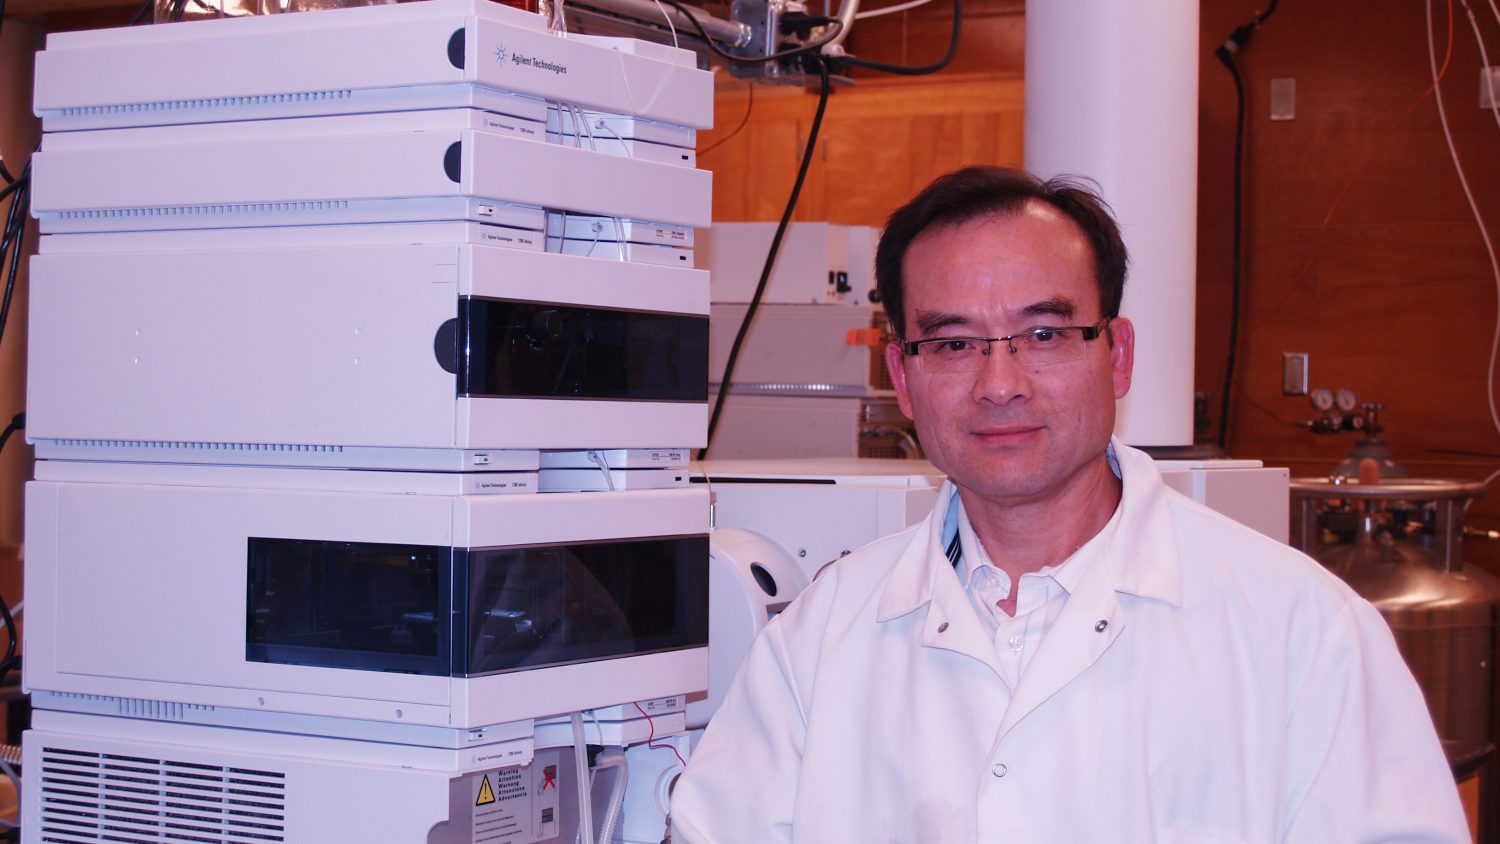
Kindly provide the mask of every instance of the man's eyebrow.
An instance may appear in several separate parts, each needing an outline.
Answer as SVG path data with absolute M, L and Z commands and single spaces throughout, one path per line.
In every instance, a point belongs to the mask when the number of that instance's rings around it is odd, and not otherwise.
M 1071 300 L 1063 297 L 1056 297 L 1031 304 L 1022 309 L 1021 315 L 1025 317 L 1053 316 L 1065 319 L 1072 319 L 1078 311 L 1076 304 Z
M 966 326 L 970 324 L 970 320 L 966 317 L 949 312 L 931 311 L 920 311 L 915 315 L 914 322 L 919 334 L 923 336 L 929 335 L 942 329 L 958 326 Z

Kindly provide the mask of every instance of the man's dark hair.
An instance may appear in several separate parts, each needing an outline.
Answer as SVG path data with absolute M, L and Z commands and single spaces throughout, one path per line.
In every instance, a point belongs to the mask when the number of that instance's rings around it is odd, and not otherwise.
M 1040 202 L 1057 209 L 1079 226 L 1092 248 L 1103 318 L 1118 316 L 1129 259 L 1114 218 L 1098 193 L 1080 180 L 1064 176 L 1043 181 L 1021 169 L 974 165 L 939 177 L 906 204 L 891 214 L 878 245 L 875 264 L 878 293 L 896 334 L 905 337 L 903 282 L 903 261 L 910 244 L 928 228 L 962 223 L 993 214 L 1012 214 L 1020 211 L 1030 202 Z

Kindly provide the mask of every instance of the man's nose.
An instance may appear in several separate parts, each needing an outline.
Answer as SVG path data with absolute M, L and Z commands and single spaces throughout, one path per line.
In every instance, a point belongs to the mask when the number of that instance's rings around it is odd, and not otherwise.
M 994 342 L 979 369 L 974 374 L 973 398 L 977 401 L 986 401 L 1001 404 L 1029 396 L 1031 383 L 1029 374 L 1004 342 Z

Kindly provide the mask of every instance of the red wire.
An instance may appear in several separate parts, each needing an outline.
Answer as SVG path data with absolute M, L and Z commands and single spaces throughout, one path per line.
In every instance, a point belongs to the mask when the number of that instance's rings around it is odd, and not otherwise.
M 658 744 L 654 743 L 654 722 L 650 715 L 643 709 L 638 701 L 634 704 L 638 710 L 647 719 L 649 731 L 647 743 L 649 748 L 656 749 L 666 748 L 671 750 L 677 758 L 679 763 L 685 768 L 687 764 L 680 753 L 674 745 L 668 744 Z
M 739 124 L 731 132 L 696 153 L 700 159 L 714 149 L 722 145 L 737 135 L 748 123 L 754 106 L 754 83 L 747 84 L 747 108 Z

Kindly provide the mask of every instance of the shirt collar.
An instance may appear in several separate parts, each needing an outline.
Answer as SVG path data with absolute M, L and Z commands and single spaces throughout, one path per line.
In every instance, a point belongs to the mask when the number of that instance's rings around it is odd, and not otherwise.
M 1112 439 L 1105 455 L 1123 483 L 1122 500 L 1108 524 L 1072 556 L 1102 557 L 1106 567 L 1099 573 L 1110 578 L 1116 591 L 1165 602 L 1175 606 L 1181 606 L 1181 565 L 1170 513 L 1166 506 L 1166 491 L 1152 457 Z M 959 507 L 955 485 L 945 480 L 933 510 L 925 522 L 919 525 L 893 568 L 879 604 L 877 620 L 883 622 L 911 612 L 935 600 L 966 599 L 962 580 L 943 552 L 958 529 Z M 1064 564 L 1053 569 L 1053 575 L 1068 592 L 1075 592 L 1079 579 L 1095 566 L 1072 566 Z
M 956 567 L 961 583 L 971 587 L 976 572 L 988 566 L 997 568 L 974 531 L 960 495 L 955 494 L 951 500 L 943 530 L 943 544 L 945 551 L 950 548 L 954 538 L 960 538 L 960 557 Z M 1065 592 L 1072 593 L 1088 564 L 1108 542 L 1120 520 L 1121 507 L 1117 506 L 1105 526 L 1061 562 L 1021 576 L 1051 577 Z M 1106 447 L 1106 462 L 1116 478 L 1121 478 L 1121 471 L 1113 440 Z

